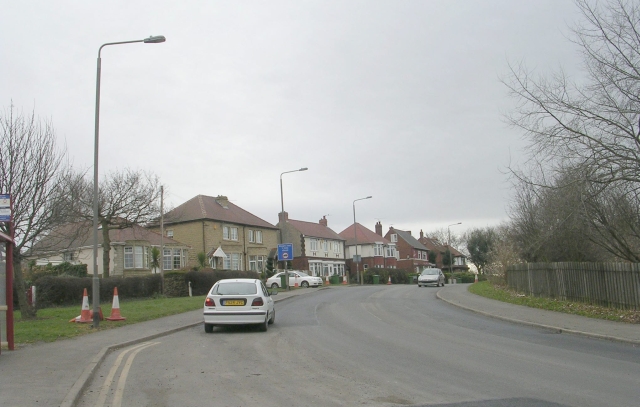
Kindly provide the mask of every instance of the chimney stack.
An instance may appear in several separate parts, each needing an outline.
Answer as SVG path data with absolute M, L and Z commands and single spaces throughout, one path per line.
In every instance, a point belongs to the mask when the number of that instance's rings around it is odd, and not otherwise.
M 380 236 L 382 236 L 382 225 L 380 221 L 378 221 L 375 226 L 375 233 L 379 235 Z
M 286 212 L 280 212 L 278 215 L 279 223 L 283 223 L 287 221 L 288 221 L 288 212 L 284 211 Z M 284 221 L 283 219 L 284 217 Z
M 328 227 L 328 219 L 327 221 L 326 216 L 323 216 L 323 218 L 319 220 L 319 224 L 324 226 L 327 227 Z

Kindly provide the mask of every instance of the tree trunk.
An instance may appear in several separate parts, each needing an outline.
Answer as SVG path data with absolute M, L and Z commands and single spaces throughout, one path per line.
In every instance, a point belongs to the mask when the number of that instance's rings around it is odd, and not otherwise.
M 36 308 L 28 303 L 26 292 L 26 288 L 21 266 L 21 256 L 17 253 L 18 249 L 16 248 L 13 255 L 14 261 L 13 260 L 14 285 L 16 288 L 17 296 L 22 319 L 34 319 L 36 316 Z
M 110 248 L 109 227 L 109 223 L 106 221 L 101 222 L 102 228 L 103 245 L 102 243 L 103 251 L 103 278 L 109 278 L 110 256 Z

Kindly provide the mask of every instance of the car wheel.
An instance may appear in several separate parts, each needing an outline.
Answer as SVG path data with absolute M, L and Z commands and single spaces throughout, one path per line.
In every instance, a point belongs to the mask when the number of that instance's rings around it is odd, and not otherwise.
M 275 321 L 275 308 L 272 314 L 271 318 L 268 323 L 271 324 L 273 324 Z
M 307 281 L 303 281 L 302 280 L 301 287 L 306 288 L 308 288 L 309 287 L 309 283 Z
M 204 329 L 206 333 L 212 333 L 213 331 L 214 325 L 212 324 L 206 324 L 205 322 L 204 327 Z
M 271 287 L 272 289 L 276 289 L 280 287 L 279 286 L 277 283 L 272 283 Z
M 421 284 L 417 284 L 419 285 L 417 286 L 421 288 L 423 286 Z
M 268 316 L 266 316 L 264 322 L 260 324 L 259 323 L 259 327 L 260 331 L 265 332 L 268 330 Z

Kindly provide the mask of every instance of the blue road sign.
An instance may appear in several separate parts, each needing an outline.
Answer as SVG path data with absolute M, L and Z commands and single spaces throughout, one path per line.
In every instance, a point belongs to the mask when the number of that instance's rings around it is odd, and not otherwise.
M 278 244 L 278 259 L 281 261 L 289 261 L 293 259 L 293 244 L 289 243 L 286 243 L 282 244 Z

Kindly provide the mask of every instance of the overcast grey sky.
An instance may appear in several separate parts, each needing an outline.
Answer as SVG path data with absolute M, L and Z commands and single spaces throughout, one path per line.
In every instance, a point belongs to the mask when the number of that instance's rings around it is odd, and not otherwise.
M 176 206 L 197 195 L 226 195 L 235 204 L 275 225 L 280 207 L 280 173 L 308 166 L 308 171 L 283 175 L 284 207 L 292 219 L 316 222 L 326 214 L 330 228 L 339 233 L 353 222 L 353 200 L 370 195 L 374 198 L 356 203 L 357 221 L 372 230 L 379 219 L 385 233 L 390 225 L 417 234 L 463 222 L 450 230 L 457 235 L 472 227 L 494 226 L 507 219 L 510 190 L 504 170 L 509 163 L 522 161 L 524 142 L 521 132 L 504 124 L 503 115 L 515 104 L 498 78 L 506 75 L 509 62 L 524 62 L 540 74 L 561 66 L 571 74 L 580 66 L 578 54 L 568 39 L 568 26 L 578 21 L 577 9 L 570 0 L 400 1 L 117 1 L 101 2 L 0 0 L 0 105 L 5 111 L 12 101 L 16 107 L 52 120 L 61 144 L 65 143 L 74 167 L 93 167 L 96 58 L 102 43 L 142 39 L 151 35 L 164 35 L 168 41 L 162 44 L 131 44 L 103 47 L 100 122 L 100 174 L 127 167 L 155 172 L 165 184 L 167 205 Z

